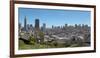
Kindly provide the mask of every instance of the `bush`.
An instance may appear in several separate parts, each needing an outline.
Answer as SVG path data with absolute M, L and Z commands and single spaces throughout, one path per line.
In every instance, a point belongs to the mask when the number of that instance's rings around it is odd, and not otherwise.
M 39 34 L 40 38 L 44 38 L 44 33 L 43 32 L 39 32 Z
M 30 36 L 29 38 L 30 44 L 33 44 L 33 46 L 36 42 L 36 38 L 35 40 L 34 36 Z
M 25 44 L 24 41 L 23 41 L 19 39 L 19 46 L 23 46 Z

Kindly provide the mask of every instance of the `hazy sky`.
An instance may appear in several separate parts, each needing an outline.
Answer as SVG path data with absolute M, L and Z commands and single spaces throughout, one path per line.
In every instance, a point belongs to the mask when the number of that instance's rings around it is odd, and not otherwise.
M 27 19 L 27 23 L 29 24 L 32 24 L 34 27 L 35 22 L 35 19 L 39 19 L 40 21 L 40 25 L 43 25 L 44 22 L 46 25 L 46 27 L 52 27 L 52 25 L 57 26 L 62 26 L 66 24 L 66 23 L 71 25 L 76 24 L 88 24 L 90 26 L 91 25 L 90 22 L 91 17 L 90 16 L 90 11 L 86 11 L 72 10 L 64 10 L 50 9 L 43 9 L 29 8 L 19 8 L 18 11 L 19 17 L 19 21 L 22 25 L 23 27 L 24 23 L 24 19 L 26 15 Z

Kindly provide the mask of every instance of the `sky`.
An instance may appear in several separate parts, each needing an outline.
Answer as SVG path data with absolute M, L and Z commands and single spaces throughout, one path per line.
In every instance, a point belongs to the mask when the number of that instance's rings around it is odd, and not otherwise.
M 32 8 L 18 8 L 18 15 L 19 21 L 22 25 L 23 27 L 24 23 L 24 19 L 26 15 L 27 21 L 28 24 L 32 24 L 34 27 L 35 23 L 35 19 L 39 19 L 40 23 L 40 26 L 42 26 L 44 22 L 46 25 L 46 27 L 52 27 L 52 25 L 55 26 L 64 26 L 66 24 L 70 25 L 79 24 L 86 24 L 90 26 L 91 24 L 90 25 L 91 21 L 90 23 L 91 16 L 90 18 L 91 14 L 90 16 L 91 12 L 90 11 L 86 11 L 80 10 L 82 11 L 78 10 L 66 10 L 52 9 L 46 9 Z

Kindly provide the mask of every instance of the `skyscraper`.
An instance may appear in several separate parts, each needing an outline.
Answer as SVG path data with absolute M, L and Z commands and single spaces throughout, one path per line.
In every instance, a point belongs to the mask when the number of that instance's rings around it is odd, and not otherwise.
M 45 32 L 46 30 L 46 25 L 47 24 L 43 23 L 42 31 Z
M 68 24 L 65 24 L 65 28 L 67 31 Z
M 25 15 L 24 22 L 24 30 L 27 31 L 27 19 Z
M 65 24 L 65 28 L 68 27 L 68 24 Z
M 35 19 L 35 29 L 38 30 L 39 30 L 39 19 Z
M 19 27 L 18 31 L 21 32 L 21 23 L 17 24 L 19 25 Z
M 52 30 L 54 28 L 53 24 L 52 26 Z
M 40 31 L 39 23 L 39 19 L 35 19 L 35 30 L 34 34 L 35 32 L 34 37 L 36 38 L 36 42 L 39 43 L 41 42 Z

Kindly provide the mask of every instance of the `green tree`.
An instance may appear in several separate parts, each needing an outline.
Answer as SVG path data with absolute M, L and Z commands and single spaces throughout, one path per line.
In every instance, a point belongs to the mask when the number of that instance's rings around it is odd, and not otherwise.
M 36 42 L 36 40 L 34 36 L 30 36 L 29 38 L 30 44 L 33 44 L 33 46 Z
M 40 41 L 41 45 L 44 41 L 44 33 L 40 31 L 39 33 Z
M 44 33 L 43 32 L 39 32 L 39 34 L 40 38 L 44 38 Z

